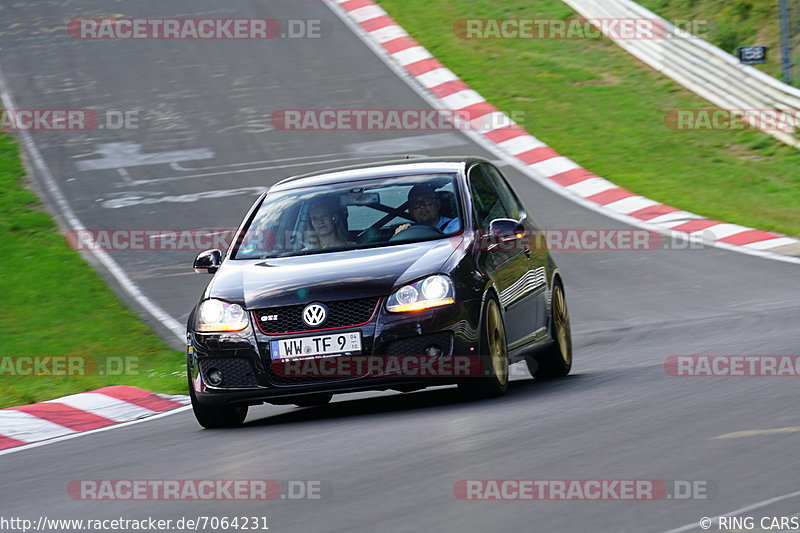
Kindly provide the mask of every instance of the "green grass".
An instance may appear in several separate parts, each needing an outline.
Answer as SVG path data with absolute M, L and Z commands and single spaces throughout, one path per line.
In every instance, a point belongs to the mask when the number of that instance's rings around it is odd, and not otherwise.
M 466 18 L 569 18 L 577 15 L 564 3 L 555 0 L 382 0 L 380 4 L 417 40 L 486 99 L 505 112 L 522 113 L 526 129 L 560 152 L 597 174 L 645 196 L 714 219 L 800 236 L 800 151 L 787 146 L 760 132 L 704 131 L 675 131 L 665 126 L 664 117 L 669 110 L 707 108 L 711 105 L 644 65 L 608 40 L 460 40 L 453 32 L 454 22 Z
M 4 303 L 0 307 L 0 370 L 0 408 L 26 404 L 115 384 L 134 385 L 148 390 L 169 393 L 186 393 L 183 354 L 170 348 L 142 321 L 122 304 L 99 276 L 78 253 L 69 248 L 52 219 L 44 210 L 36 196 L 25 187 L 25 174 L 19 158 L 17 145 L 9 135 L 1 134 L 0 139 L 0 254 L 2 261 L 0 288 Z M 102 364 L 108 358 L 128 357 L 130 375 L 22 376 L 9 375 L 9 361 L 18 362 L 13 356 L 31 356 L 36 355 L 69 355 L 94 358 Z M 88 363 L 84 373 L 95 373 L 95 367 Z
M 699 36 L 734 55 L 738 46 L 758 45 L 769 46 L 768 62 L 755 67 L 781 80 L 780 16 L 778 0 L 639 0 L 640 4 L 668 20 L 690 20 L 701 21 L 705 31 Z M 795 66 L 794 85 L 800 87 L 800 72 L 796 72 L 800 64 L 800 0 L 789 0 L 793 38 L 791 42 L 791 56 Z

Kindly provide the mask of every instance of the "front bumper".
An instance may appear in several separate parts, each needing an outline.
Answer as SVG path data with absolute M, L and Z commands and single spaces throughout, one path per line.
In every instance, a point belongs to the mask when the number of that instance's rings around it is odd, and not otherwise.
M 270 341 L 298 337 L 319 335 L 314 333 L 295 333 L 287 335 L 266 335 L 252 324 L 243 332 L 210 334 L 190 331 L 188 339 L 187 362 L 190 384 L 198 401 L 209 405 L 255 404 L 311 394 L 352 392 L 372 390 L 414 390 L 428 386 L 451 384 L 459 381 L 454 373 L 396 371 L 396 365 L 381 363 L 393 358 L 405 362 L 404 356 L 425 356 L 424 349 L 435 344 L 443 352 L 437 357 L 426 357 L 426 361 L 438 361 L 438 368 L 448 368 L 448 360 L 456 356 L 477 357 L 479 349 L 479 326 L 481 301 L 474 300 L 428 310 L 408 313 L 388 313 L 382 300 L 370 322 L 357 327 L 336 329 L 325 333 L 361 332 L 362 353 L 348 361 L 330 357 L 310 363 L 306 360 L 295 360 L 294 371 L 287 372 L 287 363 L 270 359 Z M 219 370 L 224 378 L 216 387 L 209 383 L 208 374 L 213 369 Z

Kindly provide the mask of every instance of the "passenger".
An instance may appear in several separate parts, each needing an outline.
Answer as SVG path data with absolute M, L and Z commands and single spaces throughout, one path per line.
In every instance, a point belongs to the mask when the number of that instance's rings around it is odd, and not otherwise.
M 428 184 L 419 184 L 412 187 L 408 195 L 408 208 L 411 215 L 417 224 L 431 226 L 441 231 L 445 234 L 449 234 L 454 233 L 460 230 L 460 219 L 447 217 L 440 214 L 441 203 L 436 194 L 435 188 Z M 411 226 L 411 224 L 402 224 L 395 231 L 395 235 Z
M 335 200 L 331 198 L 319 198 L 312 201 L 309 210 L 309 217 L 310 229 L 307 241 L 307 249 L 321 249 L 341 247 L 349 244 L 345 218 Z

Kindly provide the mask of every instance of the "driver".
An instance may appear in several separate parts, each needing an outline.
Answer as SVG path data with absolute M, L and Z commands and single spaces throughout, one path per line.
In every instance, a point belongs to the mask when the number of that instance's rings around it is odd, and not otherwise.
M 408 195 L 408 206 L 410 214 L 417 224 L 430 226 L 435 228 L 446 234 L 454 233 L 460 230 L 460 219 L 447 217 L 440 214 L 441 203 L 436 194 L 435 189 L 432 185 L 426 184 L 419 184 L 412 187 Z M 395 230 L 395 235 L 411 226 L 410 224 L 402 224 Z

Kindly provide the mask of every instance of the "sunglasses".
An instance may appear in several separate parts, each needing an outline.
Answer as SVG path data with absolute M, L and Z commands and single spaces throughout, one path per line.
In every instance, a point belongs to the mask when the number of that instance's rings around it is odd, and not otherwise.
M 431 198 L 422 199 L 409 202 L 409 208 L 413 209 L 417 209 L 423 206 L 428 207 L 432 206 L 435 202 L 435 199 Z

